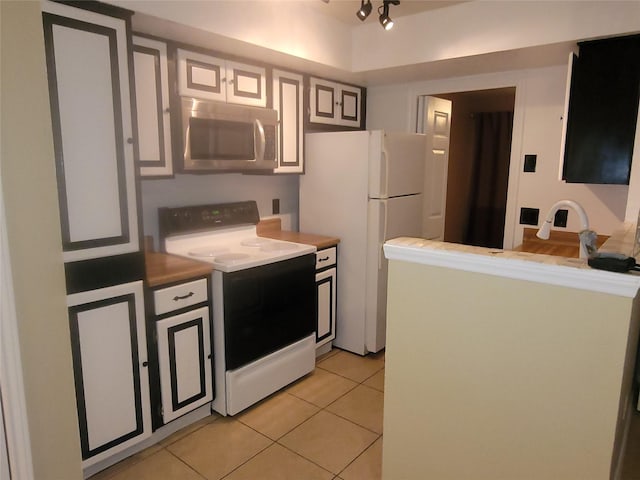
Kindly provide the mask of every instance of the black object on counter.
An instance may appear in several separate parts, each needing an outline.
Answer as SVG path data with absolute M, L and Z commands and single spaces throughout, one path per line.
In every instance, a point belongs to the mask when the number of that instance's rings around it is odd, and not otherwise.
M 587 264 L 593 268 L 603 270 L 615 272 L 626 272 L 630 270 L 636 270 L 640 271 L 640 265 L 637 264 L 634 257 L 629 257 L 623 254 L 613 253 L 597 253 L 597 254 L 590 256 Z

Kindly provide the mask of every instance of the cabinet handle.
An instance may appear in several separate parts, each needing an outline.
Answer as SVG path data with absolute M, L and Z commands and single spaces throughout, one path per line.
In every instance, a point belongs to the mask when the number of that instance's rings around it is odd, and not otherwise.
M 319 262 L 321 262 L 329 260 L 329 256 L 325 256 L 327 257 L 323 257 L 319 259 Z
M 142 364 L 143 367 L 148 367 L 148 361 L 144 361 Z
M 210 354 L 206 357 L 209 359 L 213 358 L 212 357 L 212 355 Z
M 193 293 L 192 291 L 187 294 L 183 296 L 175 296 L 173 299 L 173 301 L 177 301 L 182 300 L 189 298 L 194 295 L 194 291 Z
M 170 107 L 169 109 L 168 107 L 164 109 L 164 113 L 168 113 L 166 114 L 170 113 Z
M 128 137 L 130 138 L 126 138 L 128 139 L 126 140 L 128 144 L 132 144 L 134 143 L 134 139 L 132 137 Z

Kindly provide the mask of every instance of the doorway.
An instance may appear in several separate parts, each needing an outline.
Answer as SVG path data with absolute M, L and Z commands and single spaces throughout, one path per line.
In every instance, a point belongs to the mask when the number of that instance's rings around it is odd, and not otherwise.
M 444 241 L 493 248 L 503 248 L 508 180 L 516 87 L 493 89 L 432 95 L 452 101 L 452 107 L 444 234 Z

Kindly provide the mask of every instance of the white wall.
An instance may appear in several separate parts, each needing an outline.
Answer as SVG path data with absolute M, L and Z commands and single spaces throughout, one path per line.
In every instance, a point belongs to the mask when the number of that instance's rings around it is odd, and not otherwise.
M 556 201 L 562 199 L 572 199 L 583 205 L 589 216 L 591 227 L 601 234 L 611 234 L 624 221 L 628 186 L 567 184 L 557 179 L 560 166 L 560 153 L 567 69 L 565 65 L 561 66 L 437 80 L 369 88 L 367 109 L 368 113 L 367 127 L 372 129 L 383 128 L 390 130 L 415 131 L 417 96 L 515 86 L 516 94 L 510 175 L 505 233 L 505 249 L 519 245 L 522 240 L 523 226 L 519 225 L 519 212 L 521 207 L 540 208 L 540 221 L 543 221 L 550 206 Z M 538 154 L 538 166 L 536 173 L 522 173 L 523 154 Z M 567 231 L 579 231 L 579 226 L 576 214 L 569 211 Z
M 162 207 L 171 207 L 204 204 L 224 203 L 251 200 L 256 200 L 261 218 L 272 216 L 272 199 L 278 198 L 280 202 L 280 211 L 283 229 L 298 229 L 298 175 L 253 175 L 231 174 L 209 174 L 207 175 L 177 175 L 172 179 L 153 180 L 147 179 L 141 181 L 142 210 L 144 235 L 153 235 L 156 248 L 158 248 L 158 227 L 157 208 Z
M 388 32 L 383 32 L 377 22 L 366 23 L 354 29 L 352 70 L 356 72 L 445 60 L 566 42 L 609 35 L 640 31 L 640 1 L 603 1 L 591 2 L 577 1 L 479 1 L 462 3 L 451 7 L 432 10 L 406 17 L 394 18 L 397 27 Z M 393 18 L 393 6 L 390 12 Z

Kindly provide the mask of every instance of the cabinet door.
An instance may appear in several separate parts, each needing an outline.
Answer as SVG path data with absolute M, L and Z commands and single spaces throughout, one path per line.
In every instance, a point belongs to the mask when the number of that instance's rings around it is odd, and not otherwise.
M 133 445 L 151 435 L 149 382 L 147 363 L 147 350 L 144 321 L 142 281 L 74 294 L 68 296 L 69 317 L 83 466 L 89 466 Z
M 337 85 L 333 82 L 312 78 L 310 79 L 310 121 L 313 122 L 334 124 L 338 116 L 337 110 L 338 106 L 338 99 Z
M 303 96 L 304 84 L 302 75 L 278 70 L 273 70 L 273 102 L 274 108 L 278 113 L 277 142 L 277 155 L 278 165 L 273 173 L 303 173 L 304 169 L 303 157 L 304 153 L 303 110 Z
M 171 154 L 171 140 L 168 77 L 167 45 L 163 42 L 143 37 L 133 36 L 133 52 L 135 75 L 138 142 L 137 143 L 140 172 L 144 176 L 169 176 L 173 174 Z
M 361 119 L 360 111 L 361 95 L 361 88 L 341 85 L 338 91 L 339 96 L 338 101 L 339 107 L 338 109 L 339 117 L 336 122 L 340 125 L 355 127 L 360 127 Z
M 139 247 L 130 86 L 127 44 L 128 20 L 108 16 L 53 2 L 43 2 L 43 18 L 59 198 L 64 256 L 65 261 L 70 262 L 138 251 Z
M 157 321 L 157 335 L 163 421 L 166 423 L 212 400 L 212 369 L 209 308 L 204 307 Z
M 226 102 L 262 107 L 266 107 L 266 72 L 264 68 L 240 63 L 227 61 L 226 64 Z
M 334 339 L 335 335 L 336 311 L 336 268 L 332 268 L 316 274 L 316 282 L 318 299 L 317 304 L 317 318 L 316 347 L 320 346 Z
M 361 124 L 361 102 L 362 90 L 361 88 L 324 80 L 312 78 L 310 84 L 310 121 L 312 122 L 344 126 L 360 128 Z
M 194 97 L 213 100 L 226 101 L 225 70 L 224 60 L 210 56 L 181 49 L 177 49 L 177 56 L 178 82 L 178 92 L 180 96 Z

